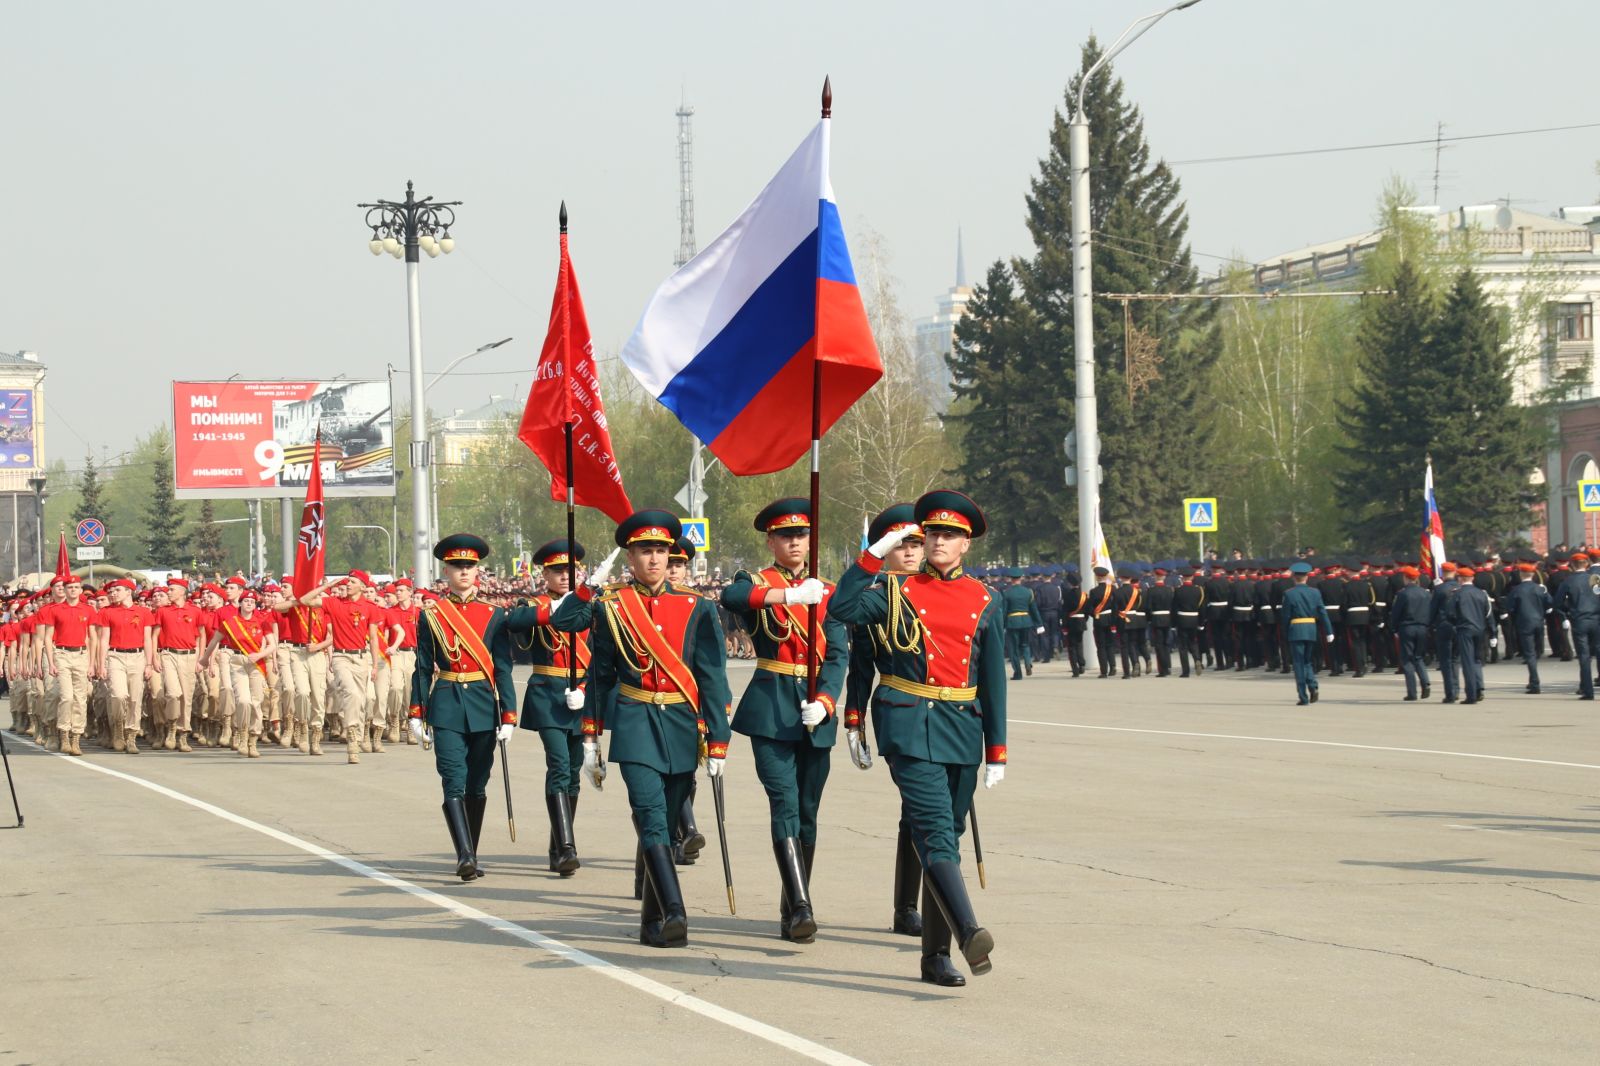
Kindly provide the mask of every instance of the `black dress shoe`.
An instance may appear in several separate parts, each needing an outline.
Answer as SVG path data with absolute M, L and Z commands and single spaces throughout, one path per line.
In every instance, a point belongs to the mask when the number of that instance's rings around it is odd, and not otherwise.
M 1588 701 L 1593 701 L 1595 697 L 1591 694 L 1580 694 L 1577 699 Z
M 1457 699 L 1454 697 L 1445 697 L 1440 701 L 1444 704 L 1452 704 L 1457 703 Z
M 1403 699 L 1408 702 L 1415 701 L 1419 698 L 1413 694 L 1407 694 Z
M 1423 685 L 1421 691 L 1421 699 L 1426 700 L 1430 698 L 1431 694 L 1431 688 L 1427 685 Z
M 1525 691 L 1529 694 L 1540 694 L 1541 690 L 1538 686 L 1528 686 Z
M 924 955 L 921 960 L 921 981 L 945 987 L 964 987 L 966 983 L 965 977 L 956 969 L 948 953 L 942 954 Z
M 1309 697 L 1311 703 L 1316 703 L 1319 699 L 1319 689 L 1314 687 L 1310 689 Z
M 1309 702 L 1305 699 L 1298 699 L 1296 705 L 1299 706 L 1307 706 Z

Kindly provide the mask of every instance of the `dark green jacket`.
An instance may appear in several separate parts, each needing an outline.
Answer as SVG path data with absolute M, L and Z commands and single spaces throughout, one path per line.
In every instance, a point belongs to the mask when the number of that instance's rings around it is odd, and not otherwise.
M 1023 585 L 1005 585 L 1001 591 L 1001 600 L 1005 614 L 1004 627 L 1009 630 L 1031 630 L 1043 625 L 1042 617 L 1038 610 L 1032 590 Z
M 1319 636 L 1319 624 L 1323 634 L 1333 633 L 1332 622 L 1323 601 L 1320 591 L 1307 585 L 1296 584 L 1284 592 L 1281 613 L 1286 639 L 1290 641 L 1315 642 Z M 1297 619 L 1309 619 L 1312 621 L 1297 621 Z
M 830 709 L 827 719 L 808 734 L 800 720 L 800 705 L 807 696 L 807 677 L 786 676 L 758 667 L 740 700 L 732 725 L 733 732 L 793 743 L 808 739 L 812 746 L 826 748 L 834 745 L 838 726 L 835 708 L 844 683 L 849 649 L 848 630 L 827 611 L 831 593 L 823 602 L 820 626 L 826 649 L 818 670 L 818 698 Z M 786 607 L 754 607 L 753 602 L 769 584 L 768 576 L 740 570 L 721 595 L 722 606 L 742 618 L 751 634 L 758 659 L 805 662 L 806 652 L 803 630 L 797 634 L 786 632 Z
M 950 765 L 1006 762 L 1006 672 L 1003 619 L 1000 603 L 984 585 L 957 569 L 947 578 L 929 570 L 907 577 L 893 575 L 875 584 L 882 562 L 865 553 L 842 577 L 832 598 L 831 614 L 846 625 L 882 626 L 891 646 L 872 703 L 879 750 L 886 756 L 898 755 Z M 936 689 L 975 688 L 974 699 L 913 695 L 889 686 L 888 677 Z
M 432 727 L 466 733 L 494 730 L 505 713 L 516 713 L 510 637 L 506 610 L 475 600 L 457 605 L 480 633 L 493 661 L 494 686 L 487 680 L 468 682 L 435 680 L 435 672 L 457 670 L 447 651 L 435 637 L 435 625 L 454 638 L 444 621 L 428 617 L 435 609 L 425 605 L 419 614 L 417 648 L 410 707 L 423 709 L 426 720 Z
M 555 611 L 551 624 L 566 632 L 576 626 L 593 601 L 592 643 L 593 655 L 588 679 L 586 712 L 593 717 L 598 732 L 611 732 L 610 760 L 642 764 L 664 774 L 693 773 L 698 761 L 701 721 L 704 725 L 710 754 L 725 753 L 731 734 L 728 718 L 731 697 L 726 676 L 724 637 L 715 604 L 691 590 L 668 584 L 654 594 L 639 588 L 652 619 L 662 626 L 661 634 L 677 651 L 699 688 L 700 710 L 686 703 L 659 704 L 622 693 L 622 684 L 640 690 L 652 688 L 643 675 L 649 673 L 653 682 L 661 676 L 653 661 L 645 669 L 632 645 L 638 643 L 622 621 L 615 587 L 597 595 L 584 587 Z
M 575 735 L 582 732 L 587 710 L 571 711 L 566 704 L 567 675 L 569 648 L 561 645 L 558 638 L 564 632 L 552 624 L 550 597 L 541 596 L 529 605 L 510 609 L 507 624 L 518 646 L 526 648 L 536 671 L 530 675 L 524 695 L 520 727 L 533 730 L 554 729 Z M 579 640 L 588 646 L 589 636 L 585 628 L 569 639 Z M 537 669 L 560 669 L 564 674 L 560 677 L 539 673 Z M 585 604 L 585 621 L 589 612 Z M 586 682 L 580 677 L 580 688 Z

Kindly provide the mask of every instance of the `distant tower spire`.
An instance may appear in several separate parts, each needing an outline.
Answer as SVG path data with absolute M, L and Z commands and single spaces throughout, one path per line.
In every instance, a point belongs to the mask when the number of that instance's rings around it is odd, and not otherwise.
M 962 235 L 961 227 L 958 227 L 958 234 L 956 268 L 956 286 L 959 288 L 967 286 Z
M 694 200 L 692 170 L 692 117 L 695 111 L 683 98 L 676 113 L 678 124 L 678 156 L 680 187 L 679 215 L 680 219 L 680 243 L 674 262 L 676 267 L 682 267 L 697 254 L 697 245 L 694 228 Z

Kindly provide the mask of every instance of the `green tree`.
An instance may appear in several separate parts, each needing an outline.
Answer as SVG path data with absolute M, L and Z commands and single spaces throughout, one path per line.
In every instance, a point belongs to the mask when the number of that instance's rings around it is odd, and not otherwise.
M 183 513 L 177 506 L 170 435 L 163 426 L 155 433 L 147 503 L 144 514 L 142 537 L 146 567 L 157 569 L 180 569 L 188 557 L 187 538 L 183 531 Z
M 1102 481 L 1101 516 L 1114 557 L 1150 555 L 1182 543 L 1181 498 L 1208 489 L 1213 465 L 1208 420 L 1197 415 L 1200 386 L 1221 352 L 1215 308 L 1205 301 L 1119 303 L 1101 297 L 1094 300 L 1094 338 Z M 1087 83 L 1083 106 L 1090 130 L 1090 223 L 1093 234 L 1093 264 L 1096 292 L 1188 293 L 1199 281 L 1187 245 L 1187 214 L 1178 179 L 1164 161 L 1152 158 L 1139 108 L 1125 99 L 1123 85 L 1107 64 Z M 1073 343 L 1068 121 L 1064 109 L 1055 113 L 1047 153 L 1027 195 L 1027 222 L 1036 247 L 1035 256 L 1016 265 L 1025 299 L 1038 318 L 1038 328 L 1030 345 L 1039 371 L 1026 383 L 1037 403 L 1070 412 L 1075 394 Z M 1060 526 L 1076 528 L 1076 513 L 1069 496 L 1053 477 L 1034 488 L 1054 501 Z M 1082 48 L 1080 71 L 1064 94 L 1069 109 L 1085 74 L 1103 52 L 1093 36 Z M 1064 418 L 1048 435 L 1058 442 L 1070 426 Z
M 94 459 L 92 449 L 85 453 L 83 472 L 79 475 L 78 498 L 71 516 L 71 523 L 74 527 L 85 518 L 93 518 L 106 522 L 105 502 L 102 496 L 100 475 Z M 114 559 L 109 543 L 105 543 L 107 563 Z
M 1435 322 L 1429 349 L 1431 360 L 1449 375 L 1454 402 L 1438 411 L 1432 444 L 1437 489 L 1450 504 L 1447 528 L 1454 542 L 1483 548 L 1498 545 L 1530 524 L 1533 506 L 1539 495 L 1529 479 L 1539 462 L 1542 439 L 1531 410 L 1514 402 L 1514 360 L 1506 335 L 1506 321 L 1501 309 L 1491 304 L 1473 270 L 1458 273 Z
M 213 501 L 207 498 L 201 504 L 198 520 L 191 541 L 194 568 L 201 573 L 210 574 L 226 569 L 227 555 L 223 544 L 222 527 L 217 525 Z
M 1412 553 L 1421 525 L 1421 497 L 1424 463 L 1441 418 L 1449 412 L 1445 398 L 1453 392 L 1447 369 L 1436 364 L 1430 351 L 1435 304 L 1424 280 L 1410 259 L 1401 259 L 1396 266 L 1391 284 L 1392 295 L 1370 297 L 1364 302 L 1356 337 L 1361 377 L 1340 409 L 1339 422 L 1346 441 L 1337 448 L 1343 460 L 1333 477 L 1334 494 L 1344 515 L 1345 533 L 1364 549 Z
M 948 358 L 954 400 L 945 420 L 960 428 L 964 460 L 960 473 L 964 485 L 979 499 L 990 521 L 991 535 L 1014 565 L 1024 547 L 1050 542 L 1061 528 L 1061 500 L 1045 488 L 1061 483 L 1063 456 L 1060 447 L 1068 421 L 1060 391 L 1045 387 L 1040 379 L 1045 373 L 1033 344 L 1040 332 L 1036 316 L 1017 291 L 1012 271 L 1003 261 L 995 261 L 968 304 L 968 314 L 957 325 L 954 349 Z

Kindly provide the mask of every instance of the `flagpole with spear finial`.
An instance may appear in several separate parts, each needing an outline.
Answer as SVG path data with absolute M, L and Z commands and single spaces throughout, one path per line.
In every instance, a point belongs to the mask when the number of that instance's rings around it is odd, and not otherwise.
M 565 389 L 566 417 L 564 423 L 566 494 L 566 512 L 568 592 L 576 590 L 575 487 L 572 403 L 572 391 L 569 383 Z M 571 371 L 570 314 L 564 310 L 562 318 L 562 350 L 564 385 Z M 563 199 L 559 212 L 560 239 L 563 265 L 561 283 L 564 288 L 567 283 L 566 273 L 568 229 L 568 212 Z M 569 655 L 568 674 L 568 691 L 577 690 L 577 639 L 574 635 Z
M 823 343 L 820 312 L 815 318 L 813 373 L 812 377 L 810 503 L 811 521 L 809 570 L 811 578 L 819 578 L 820 548 L 820 461 Z M 807 645 L 807 700 L 813 702 L 817 701 L 819 664 L 817 653 L 818 617 L 822 609 L 820 603 L 807 611 L 806 633 Z M 822 174 L 827 175 L 832 102 L 831 78 L 825 76 L 821 98 L 823 160 Z M 819 276 L 823 241 L 818 240 Z

